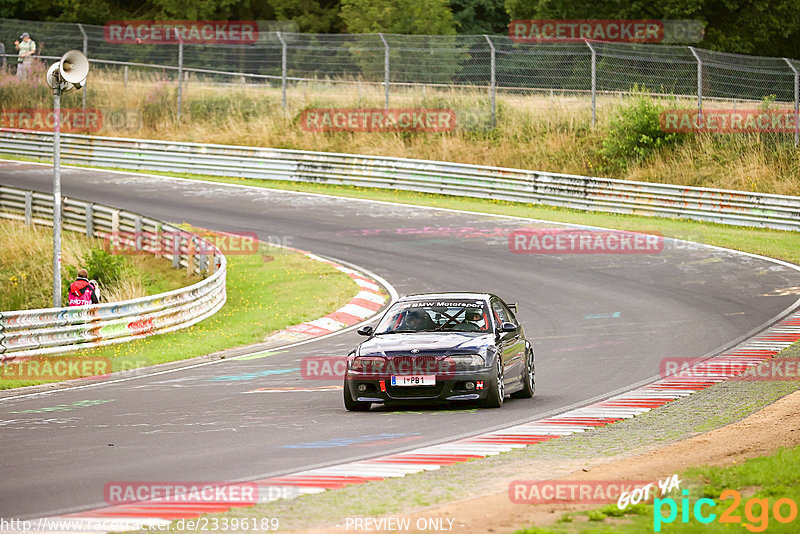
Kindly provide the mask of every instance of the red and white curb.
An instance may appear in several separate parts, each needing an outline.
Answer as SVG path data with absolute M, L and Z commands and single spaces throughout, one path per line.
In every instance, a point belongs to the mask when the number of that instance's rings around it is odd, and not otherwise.
M 397 477 L 490 456 L 565 436 L 593 429 L 636 416 L 736 376 L 771 359 L 787 347 L 800 340 L 800 311 L 756 336 L 719 355 L 694 365 L 703 367 L 701 378 L 680 375 L 662 379 L 599 402 L 552 416 L 448 443 L 414 449 L 406 452 L 295 473 L 291 475 L 250 481 L 259 487 L 259 502 L 266 502 Z M 224 512 L 236 506 L 226 503 L 179 504 L 155 500 L 114 506 L 44 519 L 51 521 L 74 521 L 73 526 L 63 530 L 104 532 L 114 530 L 126 530 L 120 524 L 135 529 L 144 526 L 166 525 L 175 520 L 199 517 L 204 514 Z M 362 279 L 361 289 L 367 287 L 368 280 Z
M 287 247 L 282 247 L 302 254 L 309 258 L 329 265 L 351 278 L 359 287 L 359 292 L 344 306 L 322 317 L 306 322 L 291 326 L 284 330 L 268 337 L 265 342 L 292 343 L 330 334 L 345 328 L 359 323 L 375 315 L 383 306 L 387 299 L 378 283 L 361 272 L 345 266 L 312 253 Z

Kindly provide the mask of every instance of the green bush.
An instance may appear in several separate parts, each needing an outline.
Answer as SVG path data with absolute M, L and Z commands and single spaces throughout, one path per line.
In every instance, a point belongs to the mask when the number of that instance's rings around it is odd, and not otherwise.
M 87 254 L 83 256 L 84 267 L 88 271 L 90 279 L 94 279 L 99 282 L 101 286 L 108 286 L 114 284 L 131 275 L 131 268 L 130 264 L 125 256 L 115 255 L 101 248 L 93 248 Z
M 674 145 L 683 139 L 685 134 L 663 132 L 660 125 L 660 113 L 665 109 L 644 96 L 639 96 L 620 110 L 619 115 L 612 120 L 606 134 L 600 153 L 603 163 L 612 169 L 626 171 L 631 163 L 644 160 L 654 152 L 662 147 Z

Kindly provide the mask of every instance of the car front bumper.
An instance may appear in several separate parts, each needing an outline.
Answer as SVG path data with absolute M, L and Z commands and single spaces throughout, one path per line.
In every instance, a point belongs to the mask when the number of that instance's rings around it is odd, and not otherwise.
M 350 371 L 345 374 L 344 386 L 354 400 L 358 402 L 366 402 L 392 404 L 429 402 L 430 403 L 443 402 L 476 401 L 486 398 L 490 380 L 492 376 L 491 370 L 484 370 L 479 372 L 465 371 L 449 374 L 445 376 L 436 375 L 435 385 L 429 386 L 391 386 L 391 376 L 366 376 Z M 474 388 L 468 390 L 467 383 L 475 384 Z

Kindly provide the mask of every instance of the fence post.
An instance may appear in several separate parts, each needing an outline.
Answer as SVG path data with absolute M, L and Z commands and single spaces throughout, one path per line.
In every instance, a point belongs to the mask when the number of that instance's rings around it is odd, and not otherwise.
M 390 72 L 390 67 L 389 46 L 382 32 L 377 35 L 379 35 L 384 45 L 385 49 L 385 109 L 389 109 L 389 94 Z
M 31 226 L 32 222 L 32 192 L 29 191 L 25 193 L 25 226 Z
M 282 107 L 285 110 L 287 106 L 287 45 L 280 31 L 276 32 L 276 34 L 282 45 L 281 66 Z
M 491 105 L 491 118 L 492 128 L 494 128 L 496 124 L 496 48 L 488 35 L 484 34 L 484 36 L 490 47 L 490 88 L 489 92 Z
M 694 47 L 688 46 L 689 49 L 697 61 L 697 87 L 698 109 L 699 115 L 702 116 L 702 84 L 703 80 L 702 73 L 702 61 L 696 51 Z
M 127 92 L 128 78 L 128 65 L 124 65 L 124 87 Z
M 83 37 L 83 53 L 88 59 L 88 38 L 82 24 L 78 23 L 77 25 Z M 84 87 L 82 94 L 82 109 L 85 113 L 87 102 L 87 95 L 88 87 Z
M 93 204 L 89 203 L 86 205 L 85 218 L 85 228 L 86 238 L 93 238 Z
M 800 145 L 800 79 L 798 71 L 787 58 L 783 58 L 784 60 L 793 72 L 794 76 L 794 100 L 795 122 L 794 142 L 795 146 Z
M 593 128 L 596 124 L 596 50 L 587 39 L 583 39 L 591 52 L 591 125 Z
M 178 58 L 178 82 L 177 105 L 177 119 L 179 123 L 181 122 L 182 102 L 182 88 L 183 66 L 183 53 L 184 51 L 182 38 L 179 34 L 178 39 L 179 39 Z

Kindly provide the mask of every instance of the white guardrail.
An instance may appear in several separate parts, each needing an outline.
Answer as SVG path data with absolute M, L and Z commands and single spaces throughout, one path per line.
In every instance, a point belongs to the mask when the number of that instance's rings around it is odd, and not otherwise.
M 164 172 L 188 172 L 208 175 L 373 187 L 541 204 L 587 210 L 653 216 L 687 218 L 736 225 L 774 228 L 784 230 L 800 230 L 800 197 L 608 179 L 475 165 L 386 157 L 275 149 L 61 134 L 61 155 L 63 163 Z M 35 158 L 52 158 L 52 133 L 0 129 L 0 153 Z
M 203 280 L 187 287 L 165 293 L 126 301 L 105 303 L 87 306 L 0 312 L 0 363 L 19 359 L 123 342 L 150 335 L 165 333 L 190 326 L 216 313 L 226 303 L 226 259 L 212 243 L 196 235 L 160 221 L 129 212 L 100 205 L 63 198 L 63 229 L 112 240 L 112 245 L 129 253 L 153 254 L 171 259 L 173 266 L 205 276 Z M 53 195 L 0 186 L 0 218 L 14 219 L 36 224 L 52 226 Z

